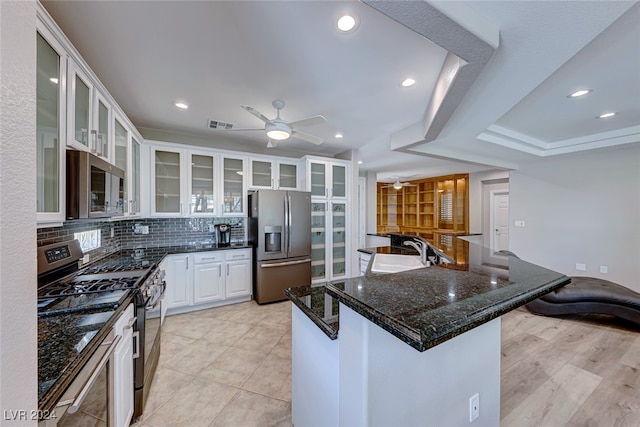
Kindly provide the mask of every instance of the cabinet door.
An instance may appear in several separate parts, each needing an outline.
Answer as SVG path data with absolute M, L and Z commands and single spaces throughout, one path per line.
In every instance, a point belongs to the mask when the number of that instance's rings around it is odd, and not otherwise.
M 168 309 L 190 305 L 191 301 L 189 290 L 191 283 L 189 279 L 190 255 L 173 255 L 165 259 L 166 265 L 164 266 L 165 272 L 166 290 L 165 295 L 165 299 Z
M 311 161 L 309 170 L 310 176 L 309 180 L 310 184 L 310 189 L 312 196 L 327 197 L 327 192 L 326 177 L 327 173 L 326 168 L 326 164 L 322 163 L 312 162 Z
M 113 361 L 114 383 L 112 386 L 114 390 L 114 397 L 113 414 L 109 414 L 114 420 L 114 425 L 119 426 L 124 426 L 129 425 L 133 414 L 134 402 L 133 351 L 133 331 L 130 325 L 134 317 L 133 306 L 132 303 L 118 320 L 114 326 L 116 334 L 122 335 L 122 339 L 116 348 L 113 355 Z
M 126 127 L 116 118 L 114 121 L 114 164 L 119 168 L 125 171 L 125 178 L 123 182 L 123 190 L 121 195 L 121 199 L 123 202 L 123 210 L 125 214 L 129 212 L 129 203 L 126 203 L 129 199 L 128 187 L 129 183 L 128 158 L 128 151 L 129 133 Z
M 191 164 L 190 174 L 189 213 L 193 215 L 210 214 L 215 213 L 214 174 L 214 157 L 209 155 L 190 153 Z
M 37 37 L 37 97 L 36 102 L 37 112 L 36 116 L 37 132 L 36 138 L 37 156 L 36 180 L 37 188 L 37 222 L 58 221 L 64 221 L 64 192 L 61 187 L 63 170 L 62 165 L 65 150 L 60 141 L 65 141 L 66 130 L 65 121 L 65 105 L 66 95 L 64 91 L 66 79 L 66 60 L 62 57 L 64 50 L 55 42 L 50 42 L 46 39 L 55 40 L 52 36 L 45 38 L 38 29 Z M 48 34 L 47 30 L 42 30 L 44 34 Z
M 194 304 L 220 300 L 225 298 L 224 288 L 223 264 L 219 262 L 207 263 L 194 265 L 194 281 L 193 285 L 194 289 Z
M 312 265 L 311 269 L 312 273 L 312 280 L 316 281 L 327 278 L 326 269 L 326 233 L 327 229 L 326 218 L 327 204 L 324 202 L 312 202 L 311 207 L 311 231 Z
M 236 215 L 245 213 L 245 199 L 244 176 L 244 159 L 225 157 L 223 160 L 223 190 L 222 215 Z
M 346 203 L 331 203 L 332 230 L 331 252 L 332 268 L 332 278 L 341 277 L 346 275 L 347 258 L 346 249 Z
M 297 165 L 292 163 L 282 163 L 282 162 L 278 164 L 278 169 L 277 188 L 282 189 L 298 189 L 297 170 Z
M 89 149 L 89 136 L 91 128 L 91 120 L 93 88 L 89 78 L 84 74 L 74 62 L 69 60 L 70 68 L 69 85 L 70 91 L 68 99 L 69 101 L 69 113 L 70 129 L 73 135 L 69 135 L 69 141 L 71 145 L 81 149 Z
M 251 160 L 251 172 L 250 176 L 252 188 L 275 188 L 274 183 L 274 179 L 272 175 L 272 161 Z
M 340 165 L 332 165 L 331 168 L 332 169 L 331 176 L 331 192 L 330 197 L 335 198 L 346 198 L 347 191 L 346 180 L 346 166 Z
M 181 152 L 169 151 L 158 149 L 152 149 L 152 158 L 154 166 L 154 179 L 155 187 L 153 201 L 153 212 L 159 214 L 165 214 L 182 215 L 182 206 L 181 193 L 182 189 Z
M 96 129 L 91 132 L 91 150 L 99 156 L 109 158 L 111 109 L 106 102 L 101 96 L 96 96 L 96 105 L 95 109 L 96 115 Z
M 251 295 L 251 289 L 252 285 L 251 276 L 251 264 L 249 260 L 241 260 L 239 261 L 228 261 L 226 264 L 226 282 L 225 286 L 226 290 L 226 297 L 229 298 L 241 296 Z

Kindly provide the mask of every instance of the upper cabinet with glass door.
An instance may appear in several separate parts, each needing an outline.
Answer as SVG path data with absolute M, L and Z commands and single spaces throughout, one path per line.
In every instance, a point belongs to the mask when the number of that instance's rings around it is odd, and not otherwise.
M 190 215 L 211 215 L 215 214 L 215 199 L 216 193 L 215 178 L 215 174 L 217 167 L 215 163 L 216 158 L 212 154 L 204 152 L 189 152 L 190 163 L 190 175 L 189 179 L 190 181 L 189 198 L 188 202 Z
M 140 143 L 138 142 L 141 138 L 134 135 L 134 131 L 127 126 L 125 120 L 115 113 L 113 121 L 113 163 L 119 168 L 125 170 L 125 177 L 121 194 L 121 199 L 125 216 L 134 216 L 140 214 L 141 210 L 140 201 Z
M 349 162 L 341 160 L 318 160 L 314 158 L 306 158 L 306 164 L 307 168 L 306 183 L 305 187 L 312 193 L 312 197 L 332 199 L 346 199 L 348 196 L 347 185 L 347 181 Z
M 250 164 L 250 181 L 249 186 L 253 189 L 259 189 L 261 188 L 272 189 L 293 190 L 298 189 L 298 166 L 296 161 L 285 161 L 266 159 L 251 159 Z
M 222 161 L 222 202 L 221 204 L 222 210 L 221 214 L 232 216 L 243 215 L 247 213 L 246 204 L 246 190 L 244 182 L 245 166 L 245 158 L 239 158 L 223 156 Z
M 63 48 L 50 33 L 38 20 L 37 45 L 37 80 L 36 84 L 37 94 L 36 104 L 37 110 L 36 116 L 37 178 L 37 223 L 60 222 L 64 221 L 64 154 L 65 150 L 64 143 L 66 132 L 65 122 L 66 82 L 66 55 Z

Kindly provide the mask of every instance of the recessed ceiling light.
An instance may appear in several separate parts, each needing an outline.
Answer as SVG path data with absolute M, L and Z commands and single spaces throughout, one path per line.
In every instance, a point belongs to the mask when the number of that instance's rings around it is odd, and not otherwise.
M 360 160 L 357 162 L 359 165 L 363 164 L 363 162 L 364 161 Z
M 409 87 L 414 85 L 415 84 L 415 80 L 412 78 L 407 78 L 400 84 L 404 87 Z
M 569 98 L 575 98 L 583 96 L 591 92 L 593 90 L 591 89 L 580 89 L 582 90 L 578 90 L 566 96 Z
M 349 15 L 345 15 L 338 19 L 337 23 L 338 29 L 344 32 L 346 32 L 350 31 L 354 29 L 356 25 L 356 20 L 354 16 Z
M 59 80 L 58 78 L 54 77 L 53 77 L 49 79 L 52 83 L 57 84 L 58 84 Z
M 176 102 L 174 105 L 178 108 L 183 109 L 187 109 L 189 108 L 187 104 L 182 102 Z
M 334 135 L 336 139 L 340 139 L 343 138 L 343 134 L 339 132 L 338 132 Z
M 609 118 L 614 116 L 618 113 L 614 112 L 609 112 L 598 116 L 596 117 L 602 119 L 606 118 Z

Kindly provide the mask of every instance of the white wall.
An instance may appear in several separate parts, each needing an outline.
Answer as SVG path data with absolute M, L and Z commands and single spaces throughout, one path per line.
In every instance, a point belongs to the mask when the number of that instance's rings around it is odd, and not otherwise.
M 489 181 L 503 179 L 508 179 L 509 175 L 509 171 L 497 170 L 483 172 L 470 174 L 469 175 L 469 233 L 483 233 L 483 181 Z
M 3 426 L 12 424 L 35 425 L 37 421 L 30 421 L 30 411 L 37 410 L 37 372 L 36 253 L 36 180 L 36 37 L 36 3 L 31 1 L 4 1 L 0 2 L 0 171 L 0 406 Z M 25 411 L 23 420 L 11 420 L 11 411 Z
M 640 292 L 640 142 L 611 148 L 546 158 L 524 164 L 516 171 L 510 172 L 510 249 L 524 259 L 571 276 L 587 276 L 604 278 Z M 525 228 L 513 227 L 514 220 L 525 220 Z M 576 271 L 575 263 L 586 263 L 586 271 Z M 600 266 L 608 266 L 608 274 L 600 274 Z

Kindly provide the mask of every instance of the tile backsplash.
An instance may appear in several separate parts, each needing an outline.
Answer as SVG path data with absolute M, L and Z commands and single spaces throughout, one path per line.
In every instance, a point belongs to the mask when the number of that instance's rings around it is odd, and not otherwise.
M 99 229 L 101 236 L 101 247 L 88 252 L 93 260 L 120 249 L 145 248 L 153 248 L 191 244 L 195 242 L 210 241 L 215 243 L 215 233 L 209 230 L 212 224 L 227 223 L 231 227 L 231 243 L 246 243 L 246 229 L 247 219 L 243 217 L 224 217 L 222 218 L 141 218 L 117 221 L 101 220 L 75 220 L 65 222 L 62 226 L 45 228 L 39 228 L 37 232 L 37 245 L 41 246 L 70 240 L 74 239 L 74 233 Z M 134 230 L 137 224 L 148 227 L 148 234 L 135 234 Z

